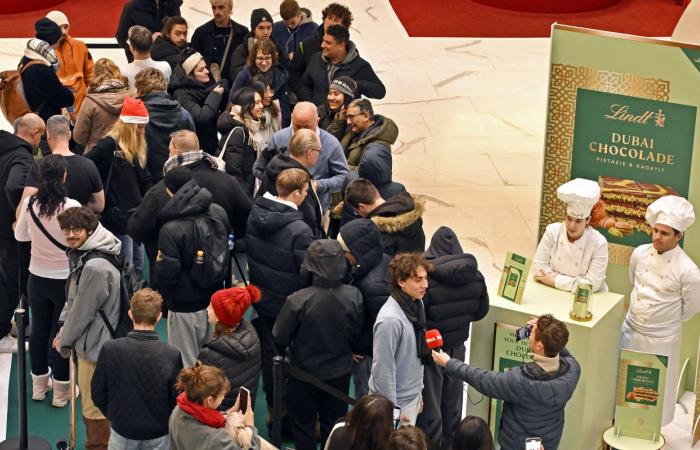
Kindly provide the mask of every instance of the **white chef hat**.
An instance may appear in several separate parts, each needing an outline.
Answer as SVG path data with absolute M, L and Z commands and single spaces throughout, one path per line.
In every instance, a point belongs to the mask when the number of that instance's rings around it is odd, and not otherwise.
M 647 207 L 646 214 L 646 220 L 653 228 L 657 223 L 669 226 L 679 231 L 683 232 L 694 223 L 695 217 L 693 205 L 687 200 L 681 197 L 668 195 L 660 198 Z
M 584 219 L 590 217 L 593 206 L 599 201 L 601 189 L 597 183 L 588 179 L 576 178 L 560 186 L 557 190 L 557 197 L 561 200 L 567 203 L 567 215 L 579 219 Z

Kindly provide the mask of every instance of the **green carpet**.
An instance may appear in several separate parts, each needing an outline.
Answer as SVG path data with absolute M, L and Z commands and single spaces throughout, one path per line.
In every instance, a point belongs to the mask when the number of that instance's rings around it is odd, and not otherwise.
M 48 394 L 46 399 L 40 402 L 31 400 L 31 392 L 32 386 L 28 355 L 26 381 L 27 385 L 28 431 L 30 436 L 40 437 L 46 440 L 55 448 L 55 443 L 62 438 L 67 439 L 69 434 L 69 408 L 56 408 L 51 406 L 52 393 Z M 10 438 L 19 436 L 18 390 L 17 365 L 17 354 L 12 357 L 12 366 L 8 397 L 7 437 Z M 270 439 L 266 423 L 267 409 L 264 392 L 262 388 L 262 380 L 260 380 L 254 409 L 255 417 L 255 422 L 261 436 Z M 77 404 L 77 448 L 84 448 L 85 440 L 85 430 L 79 404 Z M 161 320 L 157 328 L 158 333 L 162 340 L 167 340 L 167 333 L 165 320 Z M 294 448 L 292 443 L 284 442 L 282 448 Z

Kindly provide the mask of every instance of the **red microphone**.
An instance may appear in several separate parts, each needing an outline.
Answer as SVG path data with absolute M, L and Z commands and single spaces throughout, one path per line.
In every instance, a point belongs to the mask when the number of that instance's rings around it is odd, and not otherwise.
M 436 329 L 426 330 L 425 336 L 426 342 L 429 349 L 434 350 L 440 349 L 443 345 L 443 340 L 439 330 Z

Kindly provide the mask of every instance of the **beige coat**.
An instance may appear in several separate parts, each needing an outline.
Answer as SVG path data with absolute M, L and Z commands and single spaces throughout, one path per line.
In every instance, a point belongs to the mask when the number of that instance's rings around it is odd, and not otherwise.
M 80 144 L 85 145 L 85 152 L 87 152 L 101 139 L 107 134 L 118 118 L 125 98 L 127 96 L 136 97 L 136 90 L 123 90 L 116 92 L 94 93 L 89 93 L 85 99 L 76 119 L 75 129 L 73 135 L 74 140 Z

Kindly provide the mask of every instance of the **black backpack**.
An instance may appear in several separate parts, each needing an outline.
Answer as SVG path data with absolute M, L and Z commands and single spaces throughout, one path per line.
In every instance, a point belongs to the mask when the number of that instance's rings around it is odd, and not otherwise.
M 195 253 L 190 271 L 190 275 L 195 284 L 203 289 L 214 289 L 221 288 L 229 271 L 229 255 L 228 240 L 229 228 L 225 214 L 221 208 L 221 214 L 215 214 L 214 211 L 219 205 L 213 205 L 204 213 L 194 217 Z
M 83 255 L 82 254 L 80 267 L 76 274 L 78 284 L 80 279 L 80 275 L 85 264 L 90 260 L 94 258 L 103 258 L 110 262 L 113 266 L 119 270 L 120 275 L 119 311 L 117 324 L 114 328 L 109 321 L 103 307 L 99 309 L 98 313 L 104 322 L 110 334 L 113 339 L 123 337 L 133 330 L 133 324 L 128 314 L 130 307 L 131 298 L 136 291 L 146 286 L 145 282 L 138 277 L 132 265 L 123 263 L 117 256 L 97 250 L 92 250 Z

